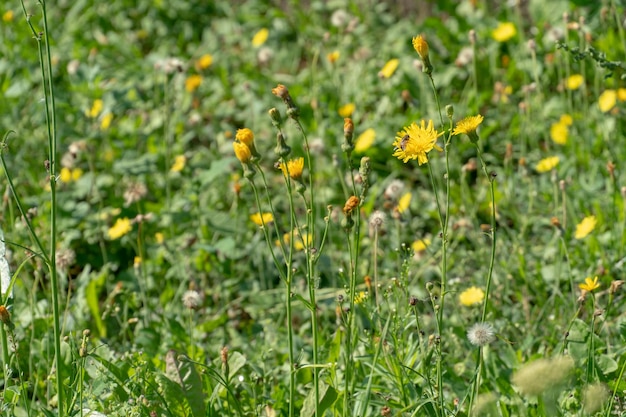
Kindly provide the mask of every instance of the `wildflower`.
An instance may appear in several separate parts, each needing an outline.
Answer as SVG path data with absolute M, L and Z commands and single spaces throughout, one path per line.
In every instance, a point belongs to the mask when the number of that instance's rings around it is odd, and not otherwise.
M 467 332 L 467 337 L 470 343 L 476 346 L 482 347 L 494 341 L 495 339 L 495 330 L 491 324 L 487 323 L 475 323 Z
M 617 91 L 617 97 L 620 102 L 626 101 L 626 88 L 619 88 Z
M 154 235 L 156 243 L 158 244 L 162 244 L 164 241 L 164 237 L 163 233 L 159 232 L 158 232 Z
M 201 84 L 202 82 L 202 78 L 201 76 L 197 74 L 193 74 L 188 77 L 185 81 L 185 88 L 187 92 L 191 93 L 195 91 Z
M 254 47 L 258 47 L 262 45 L 267 41 L 269 33 L 268 29 L 264 28 L 263 28 L 258 31 L 254 35 L 252 40 L 252 44 Z
M 261 157 L 256 148 L 254 141 L 254 133 L 248 128 L 244 128 L 242 129 L 238 129 L 235 136 L 235 140 L 247 146 L 249 149 L 253 157 L 257 158 Z
M 434 129 L 432 120 L 429 120 L 428 125 L 422 119 L 420 127 L 414 122 L 409 126 L 398 132 L 394 144 L 395 152 L 392 154 L 405 163 L 410 159 L 417 159 L 419 166 L 428 162 L 427 153 L 434 148 L 440 151 L 443 150 L 436 144 L 437 138 L 444 133 L 439 133 Z
M 419 253 L 425 251 L 427 247 L 431 244 L 431 240 L 427 238 L 423 239 L 420 239 L 415 241 L 410 245 L 415 253 Z
M 304 160 L 303 156 L 298 158 L 289 160 L 285 166 L 285 162 L 281 162 L 280 168 L 285 176 L 289 175 L 292 179 L 297 180 L 301 179 L 304 166 Z
M 386 219 L 386 217 L 385 213 L 379 210 L 375 210 L 370 216 L 369 221 L 369 225 L 372 230 L 379 231 L 382 227 Z
M 148 190 L 145 184 L 138 182 L 134 182 L 129 184 L 123 195 L 125 202 L 125 206 L 128 206 L 137 202 L 141 200 L 143 197 L 147 195 Z
M 297 121 L 299 115 L 299 111 L 288 91 L 287 87 L 281 84 L 276 85 L 278 86 L 271 90 L 273 94 L 282 99 L 287 106 L 288 107 L 287 111 L 287 115 L 293 119 Z
M 131 220 L 127 218 L 118 218 L 115 223 L 108 231 L 108 235 L 111 240 L 115 240 L 120 238 L 132 230 Z
M 492 31 L 492 38 L 498 42 L 505 42 L 509 40 L 517 34 L 515 25 L 511 22 L 500 22 L 497 27 L 497 28 Z
M 568 133 L 568 126 L 560 121 L 551 125 L 550 132 L 550 136 L 553 141 L 557 144 L 563 145 L 567 143 L 569 131 Z
M 595 276 L 592 280 L 591 277 L 586 277 L 584 283 L 579 284 L 579 288 L 584 291 L 591 292 L 600 287 L 600 285 L 598 282 L 598 276 Z
M 289 245 L 293 236 L 294 240 L 294 249 L 301 251 L 301 250 L 305 249 L 305 245 L 310 245 L 312 241 L 312 236 L 307 233 L 300 233 L 298 229 L 295 229 L 291 232 L 285 233 L 283 236 L 283 240 L 285 245 Z
M 274 218 L 272 214 L 273 213 L 267 212 L 263 213 L 255 213 L 251 215 L 250 216 L 250 220 L 254 223 L 259 226 L 264 226 L 262 225 L 267 224 L 274 221 Z
M 384 194 L 385 198 L 393 201 L 397 200 L 402 194 L 405 188 L 404 184 L 401 180 L 395 179 L 389 183 L 385 189 Z
M 135 255 L 133 264 L 134 268 L 139 268 L 142 262 L 142 258 L 140 256 L 136 256 Z
M 359 204 L 359 198 L 355 196 L 351 196 L 346 202 L 343 209 L 344 214 L 348 215 L 352 213 L 352 212 Z
M 512 375 L 512 381 L 522 393 L 531 396 L 542 394 L 549 390 L 559 386 L 563 382 L 574 367 L 574 362 L 572 358 L 567 356 L 560 356 L 552 359 L 539 359 L 525 365 Z
M 81 178 L 83 174 L 83 170 L 79 168 L 71 169 L 65 167 L 61 169 L 59 176 L 60 180 L 65 183 L 76 181 Z
M 409 207 L 412 196 L 411 192 L 406 192 L 399 200 L 396 209 L 399 213 L 402 213 L 406 211 Z
M 174 72 L 182 72 L 184 69 L 183 61 L 178 58 L 169 58 L 162 60 L 158 61 L 154 64 L 155 69 L 163 71 L 166 74 L 170 74 Z
M 559 123 L 564 125 L 567 126 L 571 126 L 573 123 L 573 119 L 571 115 L 567 114 L 564 114 L 560 117 L 559 122 Z
M 477 133 L 476 135 L 476 130 L 483 120 L 483 116 L 479 114 L 475 116 L 469 116 L 458 122 L 455 128 L 452 133 L 452 135 L 466 134 L 469 138 L 472 143 L 476 143 L 479 139 Z
M 364 302 L 367 298 L 367 293 L 363 291 L 360 291 L 359 293 L 355 295 L 354 300 L 354 304 L 360 304 Z
M 14 12 L 11 10 L 9 10 L 4 13 L 3 12 L 2 18 L 3 22 L 8 23 L 12 21 L 14 17 Z
M 552 170 L 558 165 L 559 161 L 560 160 L 558 156 L 551 156 L 553 157 L 548 157 L 541 160 L 537 163 L 536 167 L 536 171 L 540 173 L 543 173 L 548 172 Z
M 584 81 L 584 77 L 580 74 L 574 74 L 567 78 L 567 79 L 565 84 L 567 89 L 572 90 L 577 90 L 582 85 Z
M 208 54 L 204 54 L 197 60 L 195 64 L 195 68 L 199 71 L 204 70 L 208 68 L 212 65 L 213 61 L 213 59 L 212 55 Z
M 190 310 L 194 310 L 201 306 L 202 302 L 202 295 L 198 291 L 192 290 L 188 290 L 183 294 L 182 299 L 183 305 Z
M 100 125 L 101 130 L 107 130 L 110 126 L 113 119 L 113 113 L 109 112 L 108 112 L 102 117 Z
M 350 19 L 351 16 L 346 11 L 342 9 L 337 9 L 339 10 L 334 11 L 330 18 L 331 24 L 332 26 L 340 28 L 346 25 Z
M 399 59 L 393 59 L 388 60 L 380 71 L 379 70 L 378 76 L 381 78 L 389 78 L 393 75 L 397 68 L 399 64 Z
M 3 324 L 8 325 L 11 323 L 11 317 L 10 313 L 4 305 L 0 305 L 0 320 Z
M 75 251 L 70 248 L 62 248 L 57 251 L 55 261 L 57 268 L 61 270 L 65 270 L 74 264 L 76 260 L 76 255 Z
M 482 303 L 485 295 L 483 290 L 477 287 L 473 286 L 463 291 L 459 296 L 459 302 L 463 305 L 468 307 Z
M 237 158 L 242 164 L 247 164 L 250 162 L 252 155 L 248 146 L 241 142 L 237 141 L 233 142 L 234 151 Z
M 334 51 L 327 54 L 327 60 L 332 64 L 336 62 L 339 58 L 340 56 L 340 52 L 337 50 Z
M 368 128 L 362 133 L 358 136 L 355 142 L 355 149 L 354 147 L 355 152 L 363 152 L 370 148 L 374 142 L 376 134 L 374 128 Z
M 604 91 L 598 98 L 598 103 L 599 107 L 602 112 L 607 112 L 611 110 L 616 104 L 617 98 L 617 91 L 608 89 Z
M 263 47 L 258 50 L 257 57 L 257 59 L 260 65 L 264 65 L 268 63 L 273 57 L 274 53 L 272 49 L 267 47 Z
M 575 239 L 583 239 L 592 232 L 595 227 L 597 223 L 596 217 L 592 215 L 593 216 L 588 216 L 583 219 L 576 227 L 575 235 Z
M 348 103 L 338 108 L 338 112 L 340 116 L 346 118 L 350 117 L 353 113 L 355 109 L 355 104 L 353 103 Z
M 96 99 L 93 103 L 91 109 L 86 112 L 86 115 L 91 118 L 96 118 L 101 112 L 103 108 L 103 101 L 100 99 Z
M 422 61 L 423 65 L 422 71 L 428 74 L 432 74 L 433 67 L 430 61 L 429 56 L 429 46 L 426 40 L 422 35 L 418 35 L 412 39 L 412 43 L 414 48 L 420 57 L 421 61 Z
M 183 155 L 177 155 L 175 158 L 174 162 L 170 170 L 171 173 L 179 172 L 183 170 L 186 164 L 186 157 Z

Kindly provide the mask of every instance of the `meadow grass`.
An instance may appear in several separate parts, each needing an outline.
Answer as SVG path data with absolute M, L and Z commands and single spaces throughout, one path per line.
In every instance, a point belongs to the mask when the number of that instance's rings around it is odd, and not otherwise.
M 121 0 L 108 4 L 11 2 L 2 6 L 0 53 L 2 204 L 0 339 L 2 366 L 1 415 L 12 416 L 526 416 L 618 416 L 626 413 L 624 284 L 626 205 L 624 120 L 626 39 L 624 6 L 613 0 L 584 4 L 580 1 L 520 2 L 513 7 L 486 0 L 395 5 L 368 1 L 298 2 L 129 2 Z

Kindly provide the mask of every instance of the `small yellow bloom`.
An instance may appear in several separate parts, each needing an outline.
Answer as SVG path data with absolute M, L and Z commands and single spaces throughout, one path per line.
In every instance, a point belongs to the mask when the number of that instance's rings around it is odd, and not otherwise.
M 395 72 L 399 64 L 399 59 L 392 59 L 388 61 L 385 64 L 378 74 L 380 78 L 390 78 Z
M 197 74 L 193 74 L 188 77 L 185 81 L 185 88 L 187 92 L 191 93 L 195 91 L 201 84 L 202 82 L 202 78 L 201 76 Z
M 626 101 L 626 88 L 619 88 L 617 91 L 617 97 L 620 102 Z
M 135 256 L 134 259 L 134 267 L 137 268 L 141 265 L 142 261 L 142 258 L 139 256 Z
M 567 78 L 565 85 L 566 83 L 566 88 L 570 90 L 577 90 L 582 85 L 584 81 L 584 77 L 580 74 L 574 74 Z
M 280 164 L 280 168 L 285 176 L 289 174 L 292 179 L 297 180 L 301 179 L 303 171 L 304 165 L 304 160 L 303 156 L 298 158 L 289 160 L 286 165 L 283 163 Z
M 474 305 L 481 304 L 484 299 L 484 291 L 477 287 L 473 286 L 463 291 L 459 296 L 459 301 L 462 305 L 470 307 Z
M 360 291 L 359 293 L 355 295 L 354 300 L 354 304 L 360 304 L 364 302 L 367 298 L 367 293 L 363 291 Z
M 253 37 L 252 41 L 252 45 L 255 47 L 259 47 L 263 45 L 267 40 L 268 38 L 269 32 L 267 28 L 263 28 L 256 32 L 256 33 Z
M 242 128 L 244 129 L 238 129 L 236 133 L 235 139 L 240 142 L 241 142 L 249 147 L 253 146 L 254 140 L 254 134 L 251 129 L 247 128 Z
M 452 133 L 452 135 L 467 134 L 471 142 L 476 143 L 479 139 L 477 133 L 476 135 L 476 130 L 483 120 L 484 119 L 482 115 L 479 114 L 475 116 L 469 116 L 458 122 L 455 128 Z
M 274 218 L 271 212 L 266 212 L 261 214 L 259 213 L 255 213 L 251 215 L 250 216 L 250 220 L 258 226 L 262 226 L 274 221 Z
M 429 46 L 426 40 L 422 35 L 418 35 L 412 39 L 412 43 L 414 48 L 420 57 L 424 60 L 428 57 L 429 53 Z
M 245 164 L 249 162 L 252 156 L 250 149 L 247 145 L 241 142 L 235 141 L 233 144 L 234 151 L 237 158 L 241 163 Z
M 551 125 L 550 132 L 550 136 L 553 141 L 557 144 L 563 145 L 567 143 L 568 137 L 568 126 L 560 121 Z
M 332 64 L 336 62 L 339 58 L 340 56 L 340 52 L 337 50 L 334 51 L 327 54 L 327 60 Z
M 107 130 L 110 126 L 113 119 L 113 113 L 109 112 L 102 117 L 100 126 L 101 130 Z
M 409 208 L 412 195 L 410 192 L 406 192 L 399 200 L 398 203 L 397 210 L 400 214 L 404 212 Z
M 537 172 L 542 173 L 548 172 L 555 168 L 558 164 L 560 160 L 558 156 L 551 156 L 553 157 L 548 157 L 541 160 L 537 163 L 536 168 Z
M 7 10 L 2 16 L 2 18 L 3 22 L 8 23 L 12 21 L 14 17 L 14 12 L 11 10 Z
M 71 171 L 69 168 L 65 167 L 63 167 L 60 172 L 59 175 L 59 179 L 64 183 L 69 183 L 71 180 Z
M 596 217 L 592 215 L 593 216 L 588 216 L 583 219 L 576 227 L 575 235 L 575 239 L 583 239 L 593 231 L 597 223 Z
M 80 168 L 74 168 L 71 173 L 71 177 L 72 181 L 76 181 L 81 178 L 83 174 L 83 170 Z
M 432 119 L 428 121 L 428 126 L 423 119 L 420 126 L 414 122 L 409 126 L 397 133 L 396 139 L 393 145 L 395 148 L 393 155 L 405 163 L 411 159 L 417 159 L 419 166 L 428 162 L 427 153 L 434 148 L 440 151 L 443 151 L 436 143 L 438 137 L 445 132 L 438 133 L 434 128 Z
M 111 240 L 115 240 L 123 236 L 132 230 L 131 220 L 127 218 L 119 218 L 116 222 L 108 231 L 108 235 Z
M 599 107 L 602 112 L 607 112 L 611 110 L 616 105 L 617 97 L 617 91 L 609 89 L 603 92 L 598 99 L 598 103 Z
M 591 277 L 589 277 L 585 278 L 585 282 L 580 284 L 579 283 L 579 288 L 584 291 L 591 292 L 600 287 L 600 285 L 598 282 L 598 276 L 595 276 L 592 280 Z
M 86 112 L 86 115 L 91 118 L 96 118 L 101 112 L 103 108 L 103 101 L 100 99 L 96 99 L 93 104 L 91 108 L 91 109 Z
M 339 115 L 344 118 L 347 118 L 351 116 L 355 109 L 355 104 L 353 103 L 347 103 L 339 108 L 338 111 Z
M 170 170 L 170 172 L 179 172 L 183 170 L 186 164 L 186 157 L 183 155 L 177 155 L 175 158 L 174 162 Z
M 571 126 L 573 123 L 573 118 L 568 114 L 563 114 L 560 118 L 558 122 L 567 126 Z
M 204 54 L 196 61 L 195 65 L 196 69 L 200 70 L 204 70 L 211 66 L 213 61 L 213 59 L 212 55 L 208 54 Z
M 358 136 L 355 142 L 355 147 L 354 149 L 357 153 L 365 151 L 371 147 L 375 140 L 376 134 L 374 128 L 368 128 L 362 133 Z
M 308 246 L 312 243 L 312 237 L 307 233 L 300 235 L 298 229 L 294 229 L 292 233 L 286 232 L 283 236 L 283 240 L 287 247 L 290 243 L 292 234 L 294 239 L 294 248 L 299 251 L 305 249 L 304 243 Z
M 154 238 L 155 236 L 155 242 L 156 240 L 157 244 L 162 244 L 164 241 L 164 237 L 163 233 L 159 232 L 156 232 Z
M 505 42 L 509 40 L 515 36 L 517 32 L 515 25 L 511 22 L 500 22 L 497 28 L 492 31 L 492 38 L 498 42 Z
M 431 244 L 431 240 L 427 238 L 426 239 L 422 239 L 414 241 L 411 246 L 413 250 L 415 253 L 419 253 L 425 251 L 427 247 Z

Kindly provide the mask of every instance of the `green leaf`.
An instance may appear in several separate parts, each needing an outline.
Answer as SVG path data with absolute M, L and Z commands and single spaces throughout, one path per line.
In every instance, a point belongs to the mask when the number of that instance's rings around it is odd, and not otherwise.
M 108 271 L 104 268 L 100 275 L 91 278 L 85 289 L 85 298 L 90 311 L 96 326 L 99 336 L 106 339 L 107 333 L 106 328 L 101 318 L 101 314 L 99 306 L 99 294 L 104 285 Z M 86 267 L 87 274 L 80 274 L 83 275 L 88 276 L 89 266 Z
M 228 360 L 229 370 L 229 375 L 233 376 L 247 363 L 245 356 L 238 352 L 232 352 L 229 356 Z
M 618 369 L 618 365 L 616 361 L 607 355 L 602 354 L 597 357 L 596 361 L 596 365 L 602 372 L 605 376 L 616 371 Z
M 317 407 L 318 415 L 323 415 L 325 410 L 332 406 L 332 405 L 336 400 L 338 396 L 337 391 L 333 387 L 326 384 L 322 381 L 319 382 L 319 392 L 320 402 Z M 301 414 L 302 417 L 309 417 L 314 415 L 316 407 L 315 402 L 315 389 L 312 388 L 303 403 Z
M 166 355 L 165 361 L 166 365 L 166 376 L 173 382 L 178 383 L 182 391 L 181 396 L 186 400 L 186 404 L 183 404 L 184 408 L 190 410 L 192 417 L 200 417 L 205 415 L 204 397 L 202 389 L 202 381 L 193 363 L 189 361 L 179 361 L 174 350 L 170 350 Z

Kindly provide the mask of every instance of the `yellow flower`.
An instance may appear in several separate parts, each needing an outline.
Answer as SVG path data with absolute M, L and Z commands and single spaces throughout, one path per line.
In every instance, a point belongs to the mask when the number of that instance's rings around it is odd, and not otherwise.
M 541 160 L 537 163 L 536 168 L 537 172 L 542 173 L 548 172 L 555 168 L 558 164 L 560 160 L 558 156 L 551 156 L 553 157 L 548 157 Z
M 256 33 L 253 37 L 252 42 L 253 47 L 258 47 L 264 44 L 268 38 L 269 33 L 268 29 L 264 28 L 263 28 L 256 32 Z
M 469 116 L 458 122 L 455 128 L 452 133 L 452 135 L 467 134 L 471 142 L 476 143 L 479 139 L 477 133 L 476 135 L 476 130 L 483 120 L 484 119 L 482 115 L 479 114 L 475 116 Z
M 566 83 L 566 88 L 570 90 L 577 90 L 582 85 L 584 81 L 584 77 L 580 74 L 574 74 L 567 78 Z
M 579 288 L 584 291 L 591 292 L 600 287 L 600 285 L 598 282 L 598 276 L 595 276 L 592 280 L 591 277 L 586 277 L 584 283 L 579 284 Z
M 87 111 L 86 114 L 88 117 L 95 118 L 100 114 L 103 108 L 103 101 L 100 99 L 96 99 L 93 104 L 90 110 Z
M 426 40 L 422 35 L 418 35 L 412 39 L 412 43 L 414 48 L 420 57 L 424 60 L 428 57 L 429 53 L 429 46 Z
M 74 168 L 71 173 L 71 177 L 72 181 L 76 181 L 81 178 L 83 174 L 83 170 L 80 168 Z
M 190 75 L 185 81 L 185 88 L 187 92 L 191 93 L 195 91 L 201 84 L 202 82 L 202 78 L 200 75 L 194 74 L 195 75 Z
M 593 231 L 597 223 L 596 217 L 592 215 L 593 216 L 588 216 L 583 219 L 576 227 L 575 235 L 575 239 L 583 239 Z
M 477 287 L 473 286 L 463 291 L 459 296 L 459 301 L 462 305 L 467 306 L 471 306 L 479 304 L 484 300 L 484 291 Z
M 568 126 L 560 121 L 551 125 L 550 132 L 550 136 L 553 141 L 557 144 L 563 145 L 567 143 L 568 137 Z
M 339 58 L 340 56 L 340 52 L 337 50 L 334 51 L 327 54 L 327 60 L 332 64 L 336 62 Z
M 377 75 L 382 78 L 389 78 L 393 75 L 397 68 L 399 64 L 399 59 L 392 59 L 388 61 L 387 62 Z
M 60 172 L 59 177 L 60 181 L 64 183 L 69 183 L 71 180 L 71 171 L 69 168 L 65 167 L 63 167 Z
M 302 176 L 304 165 L 304 160 L 303 156 L 298 158 L 289 160 L 286 165 L 283 163 L 280 164 L 280 168 L 286 177 L 288 171 L 290 177 L 295 180 L 299 180 Z
M 2 18 L 3 22 L 7 23 L 12 21 L 14 16 L 14 14 L 12 10 L 7 10 L 2 16 Z
M 233 144 L 234 151 L 237 158 L 241 163 L 245 164 L 249 163 L 252 156 L 250 149 L 247 145 L 241 142 L 235 141 Z
M 354 300 L 354 304 L 360 304 L 364 302 L 367 298 L 367 294 L 364 291 L 360 291 L 359 293 L 355 295 Z
M 619 88 L 617 91 L 617 97 L 620 102 L 626 101 L 626 88 Z
M 611 110 L 616 104 L 617 98 L 617 92 L 614 90 L 605 90 L 598 99 L 598 103 L 599 107 L 602 112 L 607 112 Z
M 251 129 L 247 128 L 242 128 L 244 129 L 238 129 L 234 138 L 238 141 L 243 143 L 249 147 L 253 146 L 254 140 L 254 134 Z
M 563 124 L 567 126 L 571 126 L 573 123 L 573 118 L 568 114 L 563 114 L 560 118 L 559 123 Z
M 142 261 L 142 258 L 139 256 L 135 256 L 134 259 L 134 267 L 137 268 L 141 265 Z
M 402 213 L 406 211 L 409 207 L 412 196 L 411 192 L 407 192 L 399 199 L 397 209 L 399 213 Z
M 183 170 L 186 164 L 186 157 L 183 155 L 180 155 L 176 156 L 173 164 L 170 170 L 170 172 L 179 172 Z
M 422 239 L 414 241 L 411 246 L 413 250 L 415 253 L 419 253 L 425 251 L 427 247 L 431 244 L 431 240 L 426 238 L 427 239 Z
M 109 128 L 113 118 L 113 114 L 110 112 L 108 112 L 102 117 L 100 126 L 101 130 L 105 130 Z
M 196 69 L 201 70 L 202 70 L 206 69 L 212 65 L 213 59 L 212 55 L 208 54 L 204 54 L 196 61 L 195 65 Z
M 312 237 L 305 232 L 301 237 L 298 229 L 294 229 L 292 233 L 286 233 L 283 236 L 283 240 L 285 245 L 289 245 L 291 240 L 291 236 L 293 233 L 294 241 L 294 248 L 297 250 L 302 250 L 306 247 L 303 244 L 310 245 L 312 241 Z
M 115 240 L 123 236 L 132 230 L 131 220 L 127 218 L 119 218 L 116 222 L 108 231 L 108 235 L 111 240 Z
M 442 149 L 436 144 L 437 138 L 443 134 L 443 132 L 439 133 L 434 129 L 432 120 L 429 119 L 428 126 L 423 119 L 420 126 L 413 122 L 409 127 L 404 127 L 402 131 L 398 132 L 394 143 L 395 151 L 393 155 L 405 163 L 411 159 L 417 159 L 419 166 L 428 162 L 427 153 L 434 148 L 442 152 Z
M 164 237 L 163 233 L 159 232 L 156 232 L 154 238 L 155 236 L 155 240 L 158 244 L 162 244 L 164 241 Z
M 355 104 L 353 103 L 349 103 L 340 107 L 338 110 L 339 115 L 344 118 L 347 118 L 351 116 L 355 109 Z
M 517 34 L 515 25 L 511 22 L 500 22 L 497 28 L 492 31 L 492 38 L 498 42 L 505 42 L 509 40 Z
M 358 136 L 355 142 L 355 149 L 354 147 L 355 152 L 363 152 L 371 147 L 375 140 L 376 134 L 374 128 L 368 128 L 362 133 Z
M 255 213 L 251 215 L 250 216 L 250 220 L 254 223 L 259 226 L 264 226 L 262 225 L 267 224 L 274 221 L 273 215 L 269 212 L 266 212 L 261 214 L 259 213 Z

